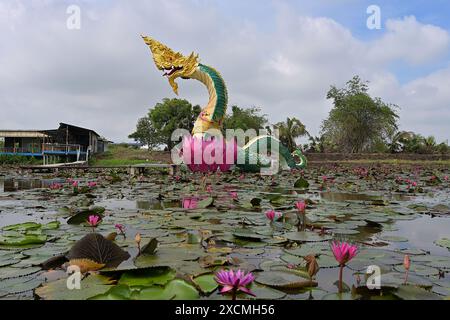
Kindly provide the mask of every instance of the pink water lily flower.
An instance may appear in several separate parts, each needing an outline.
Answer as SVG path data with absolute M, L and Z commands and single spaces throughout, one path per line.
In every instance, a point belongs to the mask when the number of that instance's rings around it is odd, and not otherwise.
M 59 183 L 53 182 L 55 183 L 53 183 L 48 187 L 52 190 L 58 190 L 63 188 L 63 185 Z
M 97 185 L 97 183 L 92 181 L 88 182 L 88 187 L 91 188 L 98 186 Z
M 115 228 L 121 233 L 119 234 L 125 235 L 125 228 L 123 224 L 115 224 Z
M 73 180 L 72 185 L 74 188 L 78 187 L 78 181 L 74 181 Z
M 305 201 L 297 201 L 295 204 L 296 207 L 300 213 L 304 213 L 306 208 L 306 204 Z
M 348 262 L 356 256 L 358 249 L 358 247 L 347 242 L 332 241 L 331 248 L 335 258 L 339 264 L 339 292 L 342 293 L 342 283 L 343 269 Z
M 188 198 L 183 199 L 182 205 L 184 209 L 196 209 L 198 204 L 198 200 L 196 198 L 192 197 Z
M 332 251 L 334 255 L 336 260 L 338 261 L 340 265 L 344 265 L 347 263 L 356 256 L 358 249 L 359 248 L 355 245 L 350 244 L 346 242 L 333 241 L 331 245 Z
M 238 193 L 233 191 L 229 193 L 231 194 L 230 195 L 232 199 L 238 199 Z
M 272 222 L 276 220 L 277 220 L 282 217 L 282 213 L 281 212 L 277 212 L 272 209 L 272 210 L 267 211 L 265 214 L 268 219 Z
M 91 215 L 89 216 L 87 221 L 89 225 L 93 228 L 94 231 L 95 229 L 99 224 L 100 222 L 100 217 L 96 215 Z
M 246 287 L 253 282 L 255 278 L 251 272 L 246 274 L 243 270 L 238 270 L 235 272 L 232 270 L 227 271 L 225 270 L 221 270 L 216 274 L 215 281 L 221 286 L 220 293 L 223 294 L 231 291 L 232 296 L 232 300 L 236 300 L 236 296 L 239 291 L 249 295 L 255 296 L 255 294 Z

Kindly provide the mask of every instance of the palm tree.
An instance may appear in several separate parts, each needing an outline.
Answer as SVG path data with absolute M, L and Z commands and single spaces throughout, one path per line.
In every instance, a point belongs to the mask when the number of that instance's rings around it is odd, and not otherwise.
M 309 135 L 304 125 L 301 121 L 295 118 L 289 118 L 289 116 L 285 122 L 280 122 L 274 125 L 274 129 L 275 128 L 279 130 L 279 137 L 281 142 L 292 152 L 298 147 L 295 141 L 297 138 L 305 135 Z
M 430 136 L 428 137 L 423 139 L 423 143 L 424 147 L 426 153 L 434 153 L 436 149 L 437 144 L 434 136 Z
M 415 135 L 413 132 L 409 131 L 398 131 L 392 136 L 391 141 L 388 145 L 388 147 L 391 153 L 395 153 L 399 152 L 404 151 L 405 147 L 405 143 L 406 144 L 413 139 Z

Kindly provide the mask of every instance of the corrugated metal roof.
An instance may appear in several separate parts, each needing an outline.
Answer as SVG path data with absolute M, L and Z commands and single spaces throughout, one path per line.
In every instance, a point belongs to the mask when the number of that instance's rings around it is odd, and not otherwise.
M 35 130 L 0 130 L 0 137 L 8 137 L 29 138 L 41 138 L 48 137 L 50 136 L 41 131 Z

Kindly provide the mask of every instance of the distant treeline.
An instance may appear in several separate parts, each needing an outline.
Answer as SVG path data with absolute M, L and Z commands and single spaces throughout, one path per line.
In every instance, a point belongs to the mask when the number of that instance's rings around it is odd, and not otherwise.
M 380 98 L 372 97 L 368 94 L 368 84 L 355 75 L 343 88 L 331 87 L 325 96 L 333 101 L 333 106 L 327 118 L 323 120 L 319 136 L 311 136 L 303 123 L 297 117 L 288 117 L 285 121 L 270 125 L 266 115 L 257 107 L 243 108 L 236 106 L 231 106 L 231 113 L 227 114 L 223 122 L 223 129 L 253 129 L 258 130 L 264 127 L 270 134 L 274 128 L 278 129 L 280 140 L 292 151 L 299 147 L 308 152 L 374 153 L 414 153 L 429 154 L 438 153 L 443 154 L 450 153 L 450 148 L 447 142 L 438 143 L 433 136 L 425 137 L 420 134 L 409 131 L 398 131 L 398 124 L 399 118 L 397 105 L 383 102 Z M 195 121 L 201 110 L 200 105 L 192 106 L 187 100 L 166 98 L 149 110 L 148 114 L 138 120 L 136 131 L 128 137 L 141 144 L 148 146 L 150 150 L 162 147 L 169 150 L 174 146 L 170 138 L 173 131 L 178 128 L 192 130 Z M 308 144 L 298 145 L 297 140 L 301 137 L 308 138 Z

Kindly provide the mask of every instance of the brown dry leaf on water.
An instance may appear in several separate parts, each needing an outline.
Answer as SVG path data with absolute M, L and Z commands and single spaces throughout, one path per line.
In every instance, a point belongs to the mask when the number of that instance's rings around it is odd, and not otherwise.
M 305 256 L 304 259 L 306 262 L 306 268 L 309 275 L 312 280 L 315 275 L 316 275 L 320 268 L 315 257 L 315 255 L 312 254 Z
M 114 241 L 116 239 L 117 235 L 117 233 L 115 232 L 111 232 L 113 233 L 110 233 L 104 238 L 111 241 Z
M 85 273 L 89 271 L 96 271 L 104 267 L 106 265 L 104 264 L 96 263 L 96 262 L 89 259 L 74 259 L 69 261 L 69 265 L 73 266 L 74 265 L 78 266 L 80 269 L 80 273 Z

